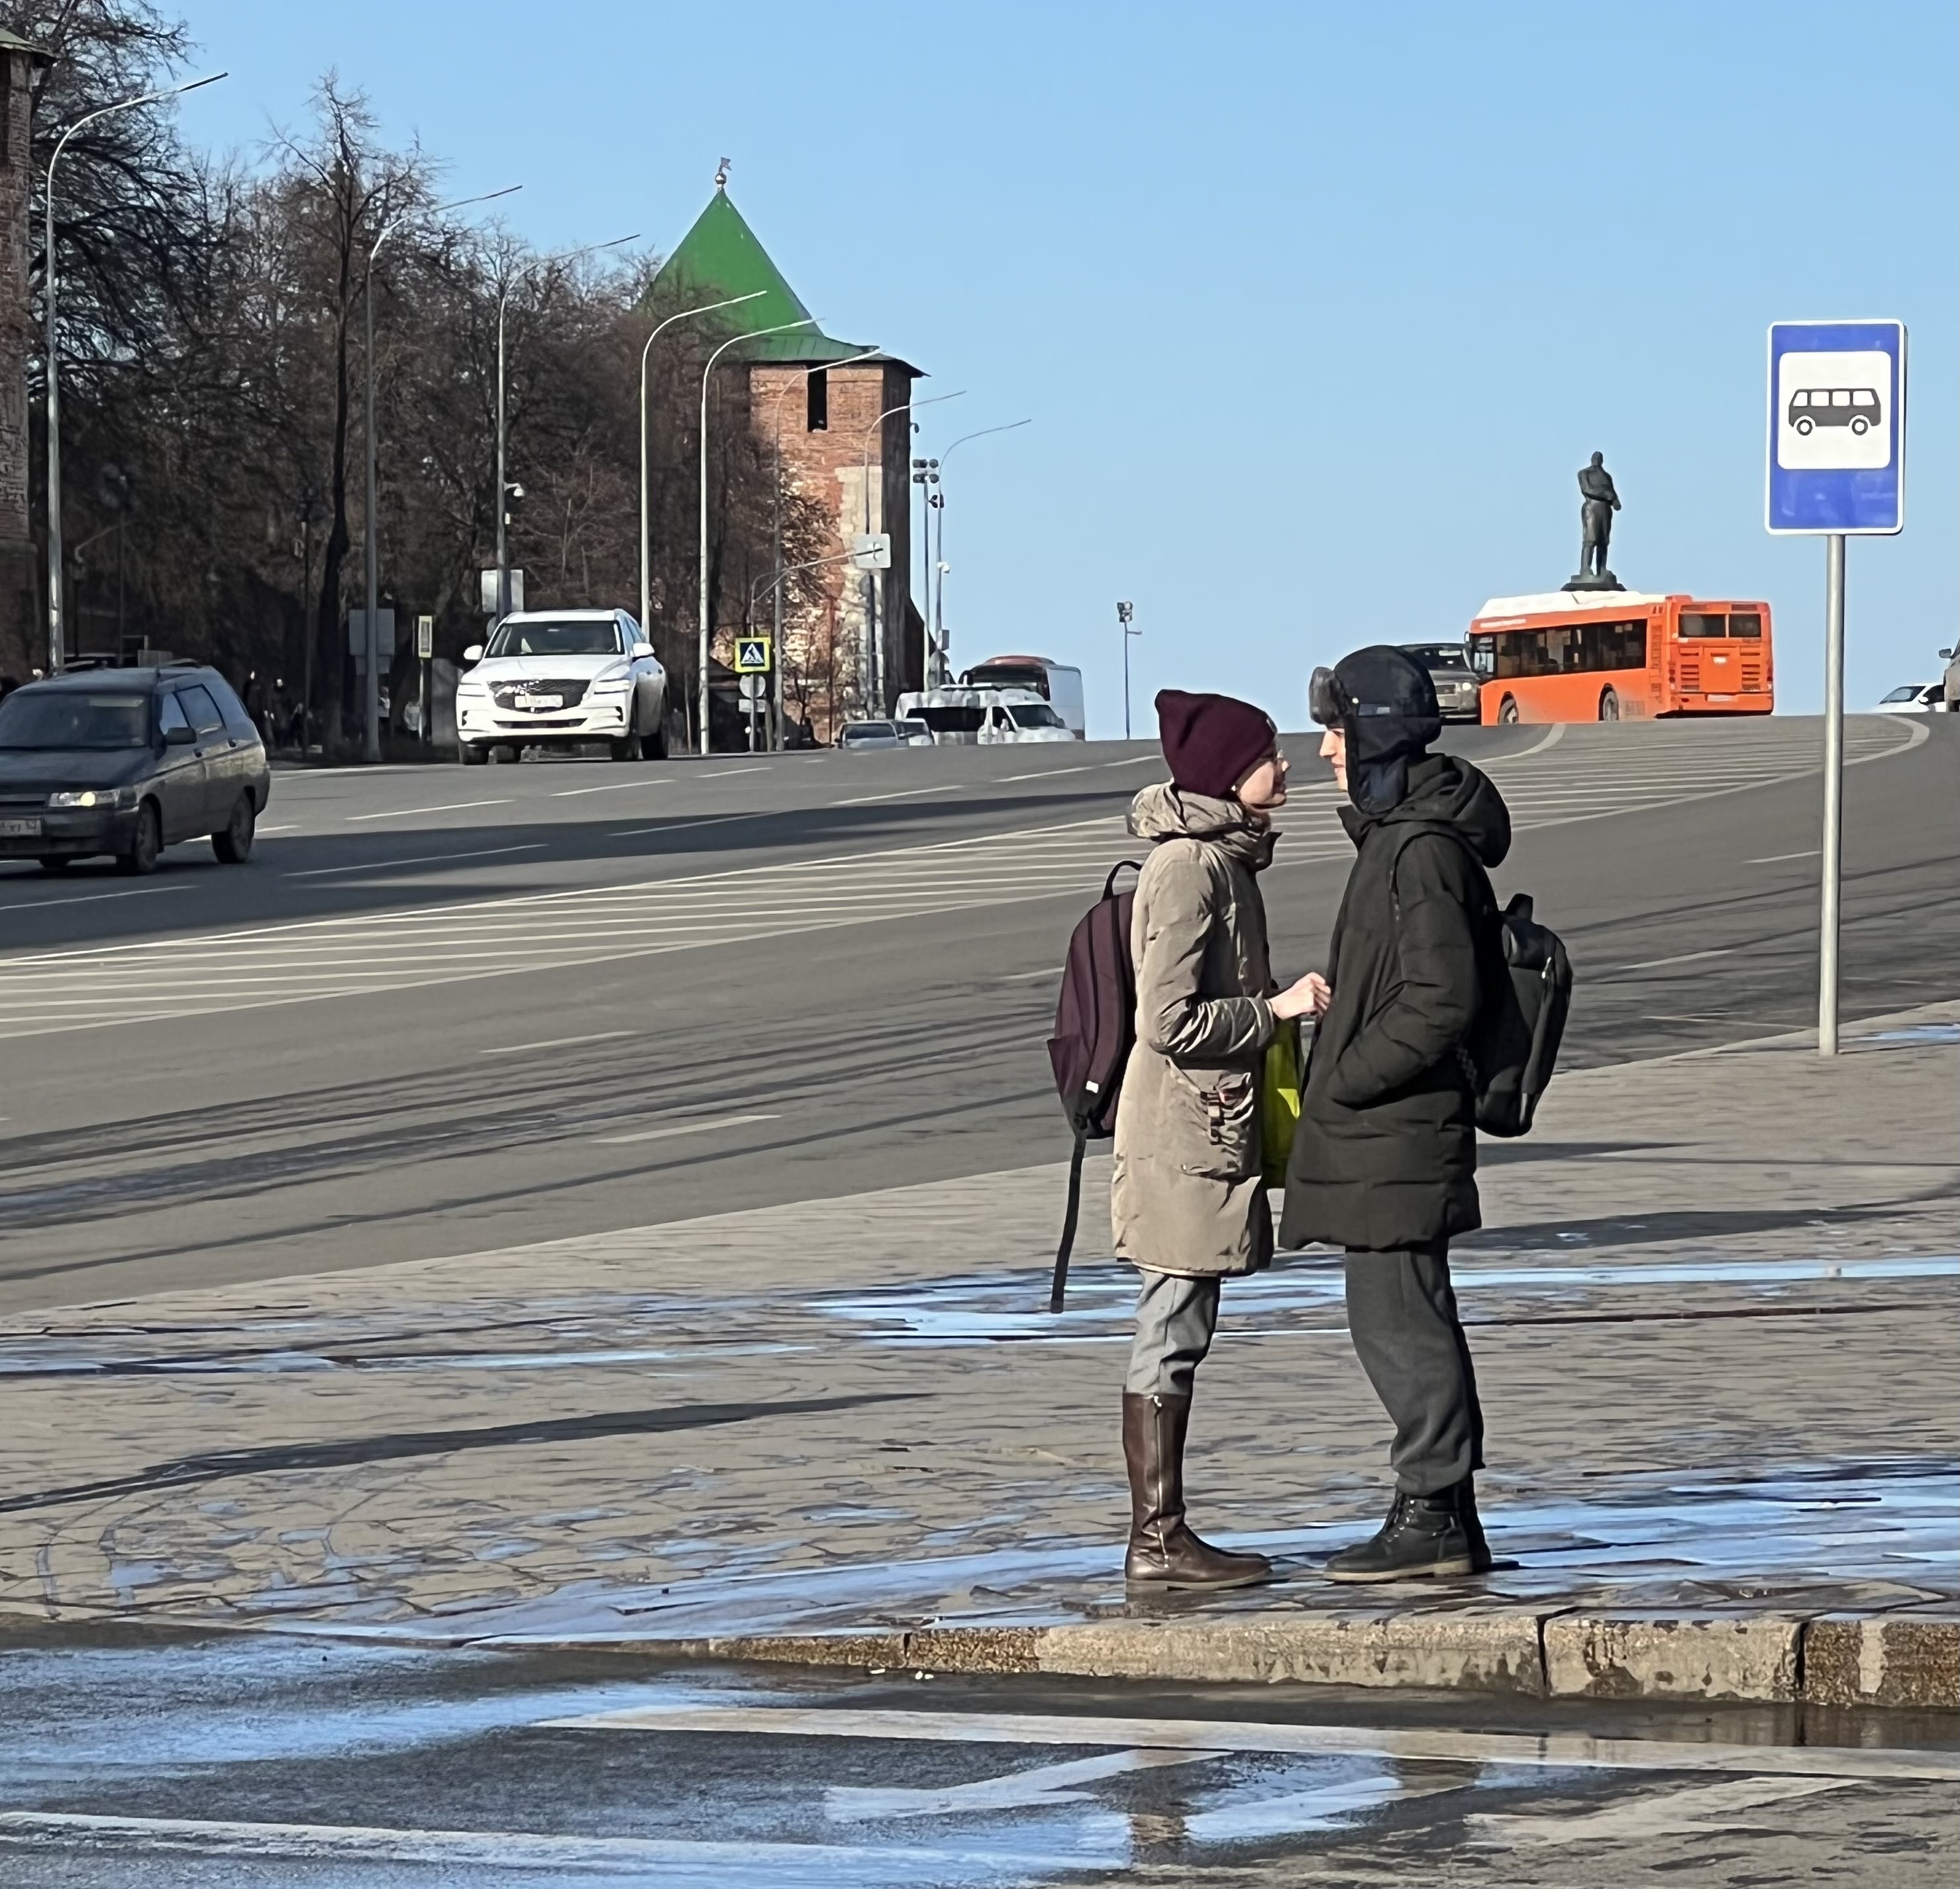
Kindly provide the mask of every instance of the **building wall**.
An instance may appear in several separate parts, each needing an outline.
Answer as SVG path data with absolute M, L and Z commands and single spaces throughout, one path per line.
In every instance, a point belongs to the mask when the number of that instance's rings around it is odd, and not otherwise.
M 796 493 L 819 507 L 832 531 L 815 555 L 842 553 L 861 531 L 890 532 L 893 567 L 875 579 L 884 706 L 905 685 L 902 626 L 907 620 L 912 555 L 908 422 L 904 412 L 889 417 L 871 437 L 868 480 L 865 459 L 867 435 L 880 415 L 908 399 L 913 371 L 900 362 L 870 361 L 826 371 L 828 425 L 819 431 L 810 428 L 807 375 L 802 364 L 757 364 L 749 370 L 751 418 L 766 449 L 780 444 L 785 480 Z M 842 563 L 818 571 L 786 595 L 784 638 L 791 663 L 823 666 L 832 638 L 837 676 L 834 718 L 865 711 L 870 685 L 871 654 L 866 637 L 867 583 L 864 576 Z M 819 736 L 830 733 L 831 703 L 825 698 L 814 706 Z
M 37 574 L 37 555 L 30 526 L 27 362 L 33 340 L 28 291 L 29 226 L 31 195 L 32 62 L 18 52 L 0 52 L 0 675 L 20 682 L 46 660 Z

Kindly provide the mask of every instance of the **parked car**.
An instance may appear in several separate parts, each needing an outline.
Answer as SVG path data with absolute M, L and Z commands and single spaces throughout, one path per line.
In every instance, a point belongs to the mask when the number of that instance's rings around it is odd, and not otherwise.
M 928 725 L 922 720 L 902 717 L 896 720 L 894 724 L 902 745 L 913 746 L 931 746 L 935 745 L 933 733 Z
M 891 720 L 874 719 L 845 722 L 838 730 L 835 744 L 840 749 L 894 749 L 907 744 L 900 735 L 898 724 Z
M 1946 686 L 1943 682 L 1936 683 L 1904 685 L 1888 692 L 1876 706 L 1876 713 L 1904 714 L 1943 712 Z
M 216 670 L 197 663 L 173 663 L 158 667 L 88 669 L 59 674 L 12 691 L 0 704 L 0 858 L 36 858 L 46 870 L 63 870 L 79 857 L 109 854 L 125 873 L 152 872 L 164 846 L 208 835 L 221 863 L 242 864 L 252 853 L 256 820 L 269 800 L 271 778 L 262 739 L 240 701 Z
M 517 762 L 527 746 L 564 749 L 605 743 L 616 761 L 666 758 L 666 672 L 633 618 L 624 610 L 587 609 L 515 613 L 502 619 L 486 645 L 473 645 L 463 653 L 469 669 L 457 681 L 456 696 L 457 732 L 463 762 Z
M 1468 645 L 1460 642 L 1407 644 L 1402 647 L 1429 671 L 1437 693 L 1439 710 L 1444 721 L 1481 722 L 1481 684 L 1471 667 Z

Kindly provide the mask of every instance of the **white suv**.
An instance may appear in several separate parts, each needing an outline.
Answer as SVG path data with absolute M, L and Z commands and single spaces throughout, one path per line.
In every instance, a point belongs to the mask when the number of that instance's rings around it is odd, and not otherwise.
M 465 764 L 484 763 L 495 750 L 501 759 L 515 762 L 526 747 L 567 748 L 605 741 L 619 761 L 665 758 L 666 672 L 631 615 L 619 610 L 568 610 L 515 613 L 504 619 L 485 644 L 466 648 L 463 660 L 474 665 L 457 682 L 457 729 Z

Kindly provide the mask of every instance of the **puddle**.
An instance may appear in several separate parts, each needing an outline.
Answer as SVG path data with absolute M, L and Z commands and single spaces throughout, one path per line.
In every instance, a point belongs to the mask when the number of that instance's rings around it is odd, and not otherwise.
M 1944 1045 L 1960 1044 L 1960 1021 L 1908 1026 L 1853 1038 L 1853 1046 L 1860 1044 Z

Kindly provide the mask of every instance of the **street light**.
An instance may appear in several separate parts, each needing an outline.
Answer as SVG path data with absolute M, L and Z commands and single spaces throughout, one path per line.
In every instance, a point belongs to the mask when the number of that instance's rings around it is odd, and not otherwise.
M 229 76 L 222 72 L 176 86 L 156 90 L 110 103 L 82 116 L 62 132 L 49 161 L 44 197 L 44 301 L 45 304 L 48 552 L 48 621 L 50 673 L 59 672 L 65 663 L 62 558 L 56 257 L 54 218 L 56 168 L 71 138 L 86 126 L 105 116 L 192 91 Z
M 648 635 L 651 606 L 648 383 L 648 360 L 652 344 L 668 327 L 692 316 L 732 307 L 762 297 L 768 291 L 760 289 L 742 295 L 681 311 L 657 323 L 644 344 L 640 359 L 639 387 L 639 577 L 640 627 L 642 635 Z
M 502 285 L 498 298 L 497 331 L 496 465 L 497 616 L 499 620 L 510 612 L 509 576 L 507 540 L 509 487 L 507 479 L 506 317 L 510 296 L 517 283 L 539 269 L 558 266 L 638 240 L 636 232 L 619 238 L 589 244 L 550 256 L 536 258 L 513 271 Z
M 877 645 L 877 577 L 875 571 L 867 568 L 865 576 L 866 659 L 862 679 L 872 700 L 866 703 L 867 713 L 882 707 L 882 666 Z M 871 531 L 869 478 L 871 438 L 887 419 L 898 414 L 964 396 L 964 390 L 920 401 L 908 399 L 880 413 L 864 431 L 861 471 L 862 531 L 868 536 Z
M 1141 635 L 1141 632 L 1131 627 L 1133 617 L 1133 604 L 1128 601 L 1118 601 L 1116 606 L 1118 618 L 1123 638 L 1123 663 L 1125 740 L 1131 738 L 1129 653 L 1130 640 Z
M 724 353 L 737 345 L 772 334 L 817 326 L 816 317 L 808 316 L 730 337 L 713 351 L 703 370 L 700 410 L 699 453 L 699 533 L 698 558 L 698 751 L 704 757 L 710 752 L 709 671 L 711 636 L 708 578 L 708 399 L 712 373 Z
M 365 583 L 364 721 L 364 759 L 371 765 L 381 760 L 379 728 L 377 459 L 375 418 L 376 386 L 374 355 L 374 277 L 378 256 L 387 239 L 414 212 L 411 207 L 384 221 L 370 251 L 364 286 L 365 365 L 365 519 L 364 539 Z M 523 186 L 516 185 L 438 205 L 429 213 L 434 215 L 512 195 Z
M 788 392 L 800 383 L 807 385 L 810 374 L 858 364 L 877 357 L 883 351 L 874 346 L 837 361 L 816 363 L 786 379 L 777 394 L 772 425 L 774 452 L 774 495 L 772 556 L 772 569 L 781 572 L 782 485 L 782 402 Z M 784 698 L 782 685 L 783 590 L 780 583 L 775 586 L 772 648 L 774 660 L 772 707 L 777 739 L 780 743 L 783 732 Z M 845 561 L 840 558 L 819 561 L 825 563 Z
M 928 630 L 928 667 L 931 663 L 931 652 L 934 650 L 943 662 L 947 645 L 943 619 L 943 576 L 949 568 L 943 559 L 943 541 L 945 496 L 943 491 L 934 494 L 929 503 L 940 513 L 937 603 L 933 611 L 934 621 Z M 972 440 L 1020 428 L 1032 423 L 1032 416 L 1022 420 L 979 430 L 956 439 L 941 454 L 934 467 L 941 466 L 959 447 Z

